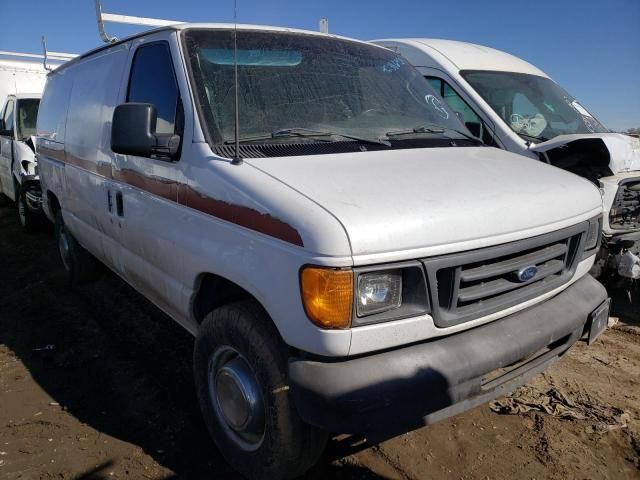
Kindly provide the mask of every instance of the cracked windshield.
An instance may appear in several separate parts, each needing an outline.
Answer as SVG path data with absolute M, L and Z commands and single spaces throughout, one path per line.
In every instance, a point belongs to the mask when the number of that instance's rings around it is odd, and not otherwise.
M 232 143 L 234 139 L 235 94 L 234 87 L 234 62 L 237 57 L 238 81 L 239 138 L 242 143 L 363 141 L 390 145 L 389 140 L 400 141 L 407 137 L 462 139 L 470 135 L 455 115 L 420 74 L 404 60 L 394 52 L 370 45 L 344 41 L 336 38 L 285 33 L 237 31 L 237 56 L 234 51 L 234 32 L 190 31 L 185 35 L 192 78 L 211 143 Z

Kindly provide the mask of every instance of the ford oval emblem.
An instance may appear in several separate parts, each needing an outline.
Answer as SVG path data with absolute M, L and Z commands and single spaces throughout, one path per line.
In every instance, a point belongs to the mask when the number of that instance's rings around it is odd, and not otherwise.
M 530 265 L 532 266 L 527 266 L 522 268 L 516 272 L 517 279 L 521 282 L 527 282 L 533 279 L 538 273 L 538 268 L 534 265 Z

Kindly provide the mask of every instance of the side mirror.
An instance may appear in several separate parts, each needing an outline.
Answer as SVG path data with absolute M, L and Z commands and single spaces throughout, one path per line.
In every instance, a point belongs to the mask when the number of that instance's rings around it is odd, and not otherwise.
M 169 134 L 156 134 L 157 112 L 154 105 L 143 103 L 125 103 L 117 106 L 114 111 L 112 123 L 111 142 L 111 148 L 114 153 L 146 157 L 156 156 L 173 158 L 178 153 L 180 144 L 180 136 Z

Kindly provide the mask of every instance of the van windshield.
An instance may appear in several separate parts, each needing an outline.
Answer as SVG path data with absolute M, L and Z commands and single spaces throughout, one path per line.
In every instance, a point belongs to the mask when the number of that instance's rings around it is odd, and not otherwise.
M 498 71 L 462 71 L 461 74 L 465 79 L 509 126 L 515 132 L 526 140 L 545 141 L 562 134 L 604 133 L 609 131 L 581 105 L 557 84 L 548 78 L 528 74 Z
M 19 99 L 17 106 L 17 133 L 20 140 L 26 139 L 36 134 L 36 124 L 38 111 L 39 107 L 40 99 Z
M 237 35 L 237 54 L 234 54 L 234 31 L 188 30 L 184 36 L 190 67 L 191 82 L 194 87 L 201 115 L 208 131 L 210 141 L 216 144 L 231 143 L 234 139 L 235 100 L 234 79 L 234 62 L 237 57 L 238 85 L 239 138 L 244 143 L 330 142 L 361 139 L 377 142 L 403 142 L 406 130 L 415 143 L 416 138 L 464 138 L 470 134 L 455 115 L 420 74 L 396 53 L 375 46 L 326 36 L 279 32 L 238 30 Z

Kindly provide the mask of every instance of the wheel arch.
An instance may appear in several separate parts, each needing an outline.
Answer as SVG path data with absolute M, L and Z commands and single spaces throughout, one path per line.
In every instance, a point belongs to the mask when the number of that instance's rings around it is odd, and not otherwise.
M 196 277 L 194 292 L 190 304 L 191 315 L 196 324 L 200 325 L 206 316 L 215 309 L 227 304 L 242 300 L 250 300 L 254 301 L 258 304 L 266 311 L 266 309 L 256 296 L 238 284 L 222 276 L 208 272 L 203 272 Z

